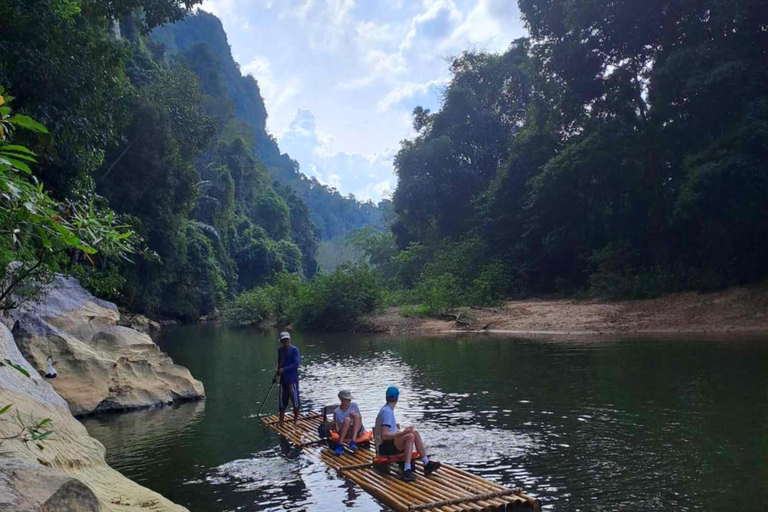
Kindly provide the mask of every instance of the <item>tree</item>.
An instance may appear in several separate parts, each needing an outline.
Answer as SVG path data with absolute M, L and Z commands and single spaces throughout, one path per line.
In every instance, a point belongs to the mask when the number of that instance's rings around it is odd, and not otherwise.
M 81 255 L 84 263 L 91 265 L 110 257 L 127 259 L 127 255 L 135 252 L 136 237 L 99 198 L 86 196 L 60 203 L 49 196 L 29 166 L 36 163 L 35 154 L 24 146 L 11 144 L 15 131 L 20 128 L 40 134 L 48 134 L 47 129 L 27 116 L 12 114 L 10 104 L 13 99 L 0 86 L 0 227 L 0 309 L 7 310 L 17 307 L 20 302 L 35 296 L 56 272 L 66 272 L 71 268 L 69 264 L 75 256 Z

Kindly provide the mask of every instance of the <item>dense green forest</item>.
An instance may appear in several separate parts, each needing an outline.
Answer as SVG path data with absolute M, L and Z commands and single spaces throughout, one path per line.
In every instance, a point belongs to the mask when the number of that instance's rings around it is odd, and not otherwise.
M 682 289 L 710 289 L 755 281 L 768 272 L 768 10 L 761 0 L 565 1 L 519 0 L 519 6 L 531 38 L 516 41 L 503 56 L 469 52 L 453 60 L 451 80 L 438 113 L 416 108 L 413 121 L 419 137 L 404 143 L 395 160 L 399 183 L 393 199 L 397 220 L 392 227 L 399 249 L 426 252 L 432 276 L 443 269 L 430 267 L 443 258 L 446 272 L 466 284 L 487 272 L 498 274 L 502 294 L 517 294 L 592 290 L 603 295 L 644 296 Z
M 505 298 L 535 294 L 589 294 L 607 297 L 645 297 L 683 289 L 710 290 L 763 279 L 768 271 L 768 13 L 761 0 L 518 1 L 530 37 L 515 41 L 503 55 L 470 50 L 454 58 L 440 108 L 435 113 L 420 107 L 413 110 L 414 139 L 404 141 L 394 163 L 399 181 L 391 204 L 361 204 L 303 175 L 266 130 L 267 113 L 255 79 L 243 75 L 232 58 L 220 21 L 209 13 L 188 14 L 196 0 L 15 1 L 0 1 L 0 82 L 16 97 L 13 107 L 46 125 L 51 134 L 19 133 L 18 140 L 38 153 L 36 173 L 57 200 L 97 201 L 135 232 L 132 262 L 105 254 L 78 265 L 77 250 L 63 266 L 100 294 L 116 297 L 132 310 L 193 319 L 232 299 L 225 316 L 233 322 L 272 320 L 315 328 L 343 328 L 382 305 L 403 305 L 405 313 L 442 313 L 456 306 L 493 304 Z M 323 255 L 330 271 L 316 275 L 319 240 L 335 240 Z M 3 249 L 4 263 L 19 253 Z M 342 251 L 354 262 L 340 266 Z
M 379 304 L 405 305 L 403 312 L 436 314 L 461 305 L 494 304 L 504 298 L 534 294 L 571 294 L 639 298 L 685 289 L 706 291 L 763 279 L 768 271 L 768 11 L 762 1 L 684 1 L 519 0 L 519 6 L 530 36 L 516 41 L 501 55 L 468 50 L 451 63 L 452 76 L 437 113 L 418 107 L 412 114 L 417 137 L 403 142 L 395 161 L 399 181 L 393 200 L 394 215 L 388 232 L 362 230 L 349 240 L 376 269 L 380 280 Z
M 344 197 L 337 191 L 300 172 L 298 164 L 287 155 L 281 153 L 275 140 L 266 130 L 267 113 L 255 79 L 251 76 L 242 76 L 237 63 L 233 60 L 224 30 L 219 19 L 211 14 L 201 11 L 180 22 L 159 27 L 152 32 L 151 39 L 161 45 L 167 59 L 184 61 L 200 77 L 205 92 L 212 96 L 225 98 L 231 102 L 234 115 L 226 129 L 243 136 L 252 146 L 254 154 L 280 183 L 290 186 L 307 205 L 322 240 L 344 237 L 353 230 L 370 225 L 382 225 L 382 213 L 378 207 L 370 202 L 362 203 L 350 197 Z
M 55 200 L 89 204 L 97 201 L 106 213 L 114 211 L 142 242 L 131 262 L 103 254 L 83 259 L 76 250 L 56 263 L 45 260 L 51 270 L 73 273 L 98 294 L 117 300 L 134 312 L 191 319 L 211 312 L 239 291 L 266 283 L 277 273 L 294 273 L 308 279 L 317 272 L 316 255 L 319 240 L 343 235 L 358 227 L 382 222 L 377 206 L 360 203 L 300 174 L 298 164 L 282 153 L 266 129 L 266 110 L 255 78 L 242 76 L 232 58 L 220 20 L 206 13 L 189 16 L 197 0 L 29 1 L 0 1 L 0 82 L 14 98 L 14 108 L 47 126 L 49 133 L 19 133 L 17 139 L 38 154 L 35 174 Z M 41 242 L 33 237 L 22 241 L 4 240 L 2 267 L 15 260 L 29 260 Z

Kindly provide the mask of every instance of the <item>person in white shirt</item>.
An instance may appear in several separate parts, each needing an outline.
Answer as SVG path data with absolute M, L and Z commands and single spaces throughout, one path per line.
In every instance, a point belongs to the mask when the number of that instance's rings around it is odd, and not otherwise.
M 408 482 L 416 480 L 411 463 L 414 445 L 421 458 L 424 465 L 424 476 L 428 476 L 441 467 L 440 461 L 430 461 L 420 434 L 411 426 L 399 432 L 394 413 L 399 396 L 399 389 L 393 386 L 386 389 L 386 404 L 381 409 L 377 416 L 374 430 L 376 439 L 375 440 L 378 453 L 385 456 L 391 456 L 403 453 L 405 464 L 402 479 Z
M 342 404 L 334 410 L 334 418 L 335 428 L 339 435 L 339 441 L 336 446 L 334 451 L 336 455 L 342 455 L 343 451 L 342 443 L 346 440 L 349 440 L 349 447 L 352 451 L 357 450 L 357 445 L 355 439 L 364 432 L 361 414 L 357 405 L 353 400 L 351 393 L 347 390 L 343 390 L 338 393 L 338 397 Z

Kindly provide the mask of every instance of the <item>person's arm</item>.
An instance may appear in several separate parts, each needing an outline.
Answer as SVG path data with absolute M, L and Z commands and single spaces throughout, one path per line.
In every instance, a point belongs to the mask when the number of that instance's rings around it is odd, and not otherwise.
M 338 410 L 337 408 L 334 412 L 334 421 L 335 427 L 337 432 L 340 432 L 342 426 L 342 422 L 341 422 L 338 414 Z
M 381 437 L 383 441 L 392 440 L 402 436 L 407 431 L 403 431 L 392 433 L 390 433 L 390 427 L 387 425 L 381 425 Z

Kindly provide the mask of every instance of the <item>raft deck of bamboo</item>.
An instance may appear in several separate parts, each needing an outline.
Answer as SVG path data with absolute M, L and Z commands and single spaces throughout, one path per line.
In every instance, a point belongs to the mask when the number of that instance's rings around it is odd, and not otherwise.
M 389 507 L 399 512 L 428 511 L 453 512 L 468 511 L 493 511 L 527 509 L 540 510 L 541 506 L 539 501 L 523 494 L 517 490 L 509 489 L 467 472 L 443 463 L 440 469 L 429 477 L 424 477 L 422 464 L 418 460 L 414 465 L 416 481 L 408 483 L 401 480 L 398 470 L 388 475 L 373 468 L 374 448 L 362 446 L 354 453 L 346 448 L 342 456 L 336 456 L 328 446 L 327 440 L 318 438 L 317 432 L 323 417 L 316 412 L 299 418 L 298 425 L 294 425 L 290 414 L 286 414 L 284 426 L 278 427 L 278 417 L 273 415 L 262 419 L 262 424 L 278 433 L 284 438 L 306 452 L 316 457 Z

